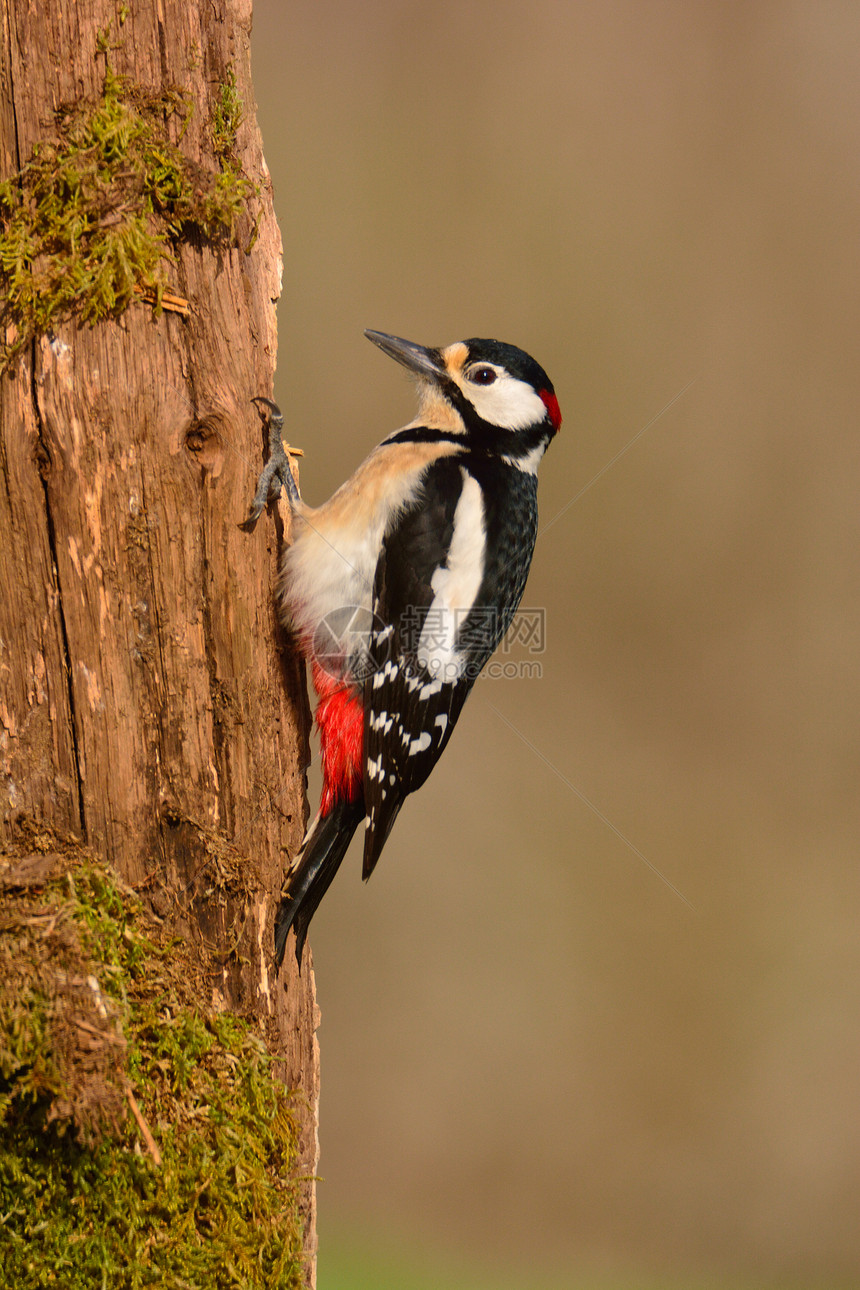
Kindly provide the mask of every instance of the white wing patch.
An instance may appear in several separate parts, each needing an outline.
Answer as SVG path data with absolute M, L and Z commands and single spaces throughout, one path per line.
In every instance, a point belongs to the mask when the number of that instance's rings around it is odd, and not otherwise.
M 434 599 L 427 613 L 417 650 L 418 662 L 438 681 L 454 682 L 462 673 L 467 660 L 456 649 L 457 634 L 476 599 L 483 578 L 486 546 L 485 514 L 481 487 L 476 479 L 461 467 L 463 487 L 455 509 L 453 533 L 446 564 L 435 571 L 431 580 Z

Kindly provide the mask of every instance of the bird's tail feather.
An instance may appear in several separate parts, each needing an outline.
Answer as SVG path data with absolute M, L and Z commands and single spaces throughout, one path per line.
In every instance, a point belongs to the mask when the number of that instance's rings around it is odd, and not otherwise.
M 296 939 L 295 949 L 297 961 L 300 967 L 303 948 L 312 917 L 335 875 L 354 833 L 365 813 L 363 799 L 351 801 L 337 801 L 325 815 L 318 816 L 311 826 L 285 885 L 275 919 L 275 952 L 276 968 L 280 970 L 290 928 L 295 929 Z

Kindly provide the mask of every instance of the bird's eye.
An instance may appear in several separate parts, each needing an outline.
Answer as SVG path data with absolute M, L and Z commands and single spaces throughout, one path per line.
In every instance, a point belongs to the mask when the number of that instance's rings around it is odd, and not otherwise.
M 485 386 L 492 384 L 497 378 L 497 373 L 492 367 L 486 366 L 480 366 L 469 373 L 469 379 L 474 383 Z

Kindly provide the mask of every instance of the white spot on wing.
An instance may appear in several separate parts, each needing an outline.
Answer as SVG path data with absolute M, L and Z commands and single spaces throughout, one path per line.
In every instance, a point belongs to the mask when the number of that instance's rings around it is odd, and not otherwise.
M 424 752 L 430 747 L 431 741 L 431 735 L 425 731 L 416 739 L 411 741 L 408 751 L 410 756 Z

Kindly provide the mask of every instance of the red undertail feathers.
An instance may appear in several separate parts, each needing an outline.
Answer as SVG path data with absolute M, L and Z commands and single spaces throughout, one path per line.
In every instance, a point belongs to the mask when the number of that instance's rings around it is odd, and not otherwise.
M 328 673 L 315 661 L 312 668 L 313 682 L 320 699 L 316 713 L 316 722 L 320 733 L 323 785 L 320 808 L 322 814 L 326 816 L 336 801 L 351 802 L 359 798 L 363 790 L 364 715 L 360 698 L 348 683 Z

